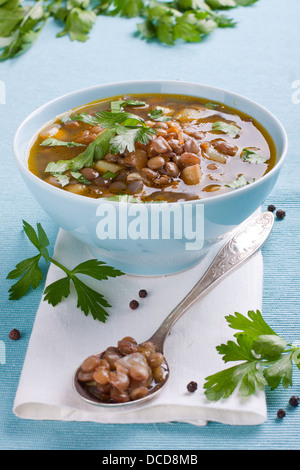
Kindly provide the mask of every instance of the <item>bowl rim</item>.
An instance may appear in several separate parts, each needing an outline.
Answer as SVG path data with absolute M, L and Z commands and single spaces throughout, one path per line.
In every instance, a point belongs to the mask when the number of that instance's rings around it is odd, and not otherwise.
M 202 83 L 177 80 L 153 79 L 155 80 L 130 80 L 104 83 L 83 88 L 66 93 L 47 102 L 37 108 L 28 115 L 18 126 L 13 138 L 13 151 L 15 160 L 21 172 L 25 174 L 34 182 L 51 193 L 60 194 L 64 198 L 89 204 L 111 203 L 114 204 L 126 204 L 130 205 L 139 203 L 151 206 L 151 202 L 147 203 L 126 201 L 117 201 L 104 198 L 92 198 L 62 190 L 44 181 L 33 173 L 25 166 L 21 160 L 21 155 L 17 143 L 19 135 L 22 131 L 23 127 L 33 118 L 49 106 L 54 104 L 62 100 L 74 97 L 81 94 L 93 92 L 94 90 L 132 85 L 145 85 L 164 84 L 177 85 L 182 87 L 195 86 L 204 88 L 209 91 L 223 93 L 247 102 L 270 116 L 280 130 L 283 143 L 283 149 L 279 159 L 271 170 L 260 178 L 252 183 L 239 188 L 231 192 L 211 196 L 206 198 L 184 201 L 172 202 L 162 201 L 161 204 L 187 204 L 193 203 L 212 204 L 220 200 L 226 200 L 250 190 L 258 187 L 268 180 L 281 169 L 287 155 L 288 147 L 288 139 L 286 131 L 282 124 L 276 116 L 264 106 L 245 96 L 220 87 L 213 86 Z M 30 144 L 31 140 L 27 144 L 27 149 Z M 161 203 L 155 203 L 156 207 Z M 191 93 L 186 96 L 193 96 Z M 264 123 L 260 124 L 264 127 Z M 108 98 L 114 95 L 109 95 Z

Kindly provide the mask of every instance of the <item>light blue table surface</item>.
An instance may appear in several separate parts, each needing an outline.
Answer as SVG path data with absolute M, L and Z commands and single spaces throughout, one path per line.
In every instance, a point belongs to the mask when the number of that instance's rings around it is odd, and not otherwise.
M 299 149 L 300 143 L 300 105 L 292 102 L 293 82 L 300 79 L 300 0 L 260 0 L 255 6 L 228 12 L 239 22 L 236 28 L 216 31 L 201 44 L 180 44 L 173 48 L 153 43 L 149 44 L 133 36 L 136 20 L 99 17 L 87 43 L 71 42 L 67 37 L 55 39 L 59 27 L 50 21 L 32 49 L 18 59 L 0 64 L 0 79 L 6 83 L 6 104 L 0 104 L 1 212 L 0 235 L 1 239 L 0 288 L 1 315 L 0 336 L 6 347 L 6 364 L 0 364 L 0 449 L 94 449 L 117 450 L 140 449 L 146 450 L 263 449 L 299 449 L 300 407 L 293 409 L 287 403 L 292 394 L 300 395 L 300 372 L 295 369 L 293 388 L 286 390 L 267 391 L 268 420 L 260 426 L 227 426 L 213 422 L 201 428 L 186 424 L 110 425 L 21 420 L 14 416 L 12 407 L 35 315 L 43 290 L 42 286 L 19 301 L 9 301 L 7 292 L 11 284 L 4 277 L 23 258 L 32 256 L 32 251 L 22 232 L 22 218 L 31 223 L 41 222 L 48 234 L 53 248 L 58 228 L 42 210 L 26 188 L 14 163 L 12 153 L 12 141 L 15 130 L 26 115 L 49 100 L 76 89 L 112 81 L 147 79 L 174 79 L 198 82 L 228 89 L 246 96 L 264 105 L 279 118 L 285 127 L 289 138 L 288 157 L 276 187 L 264 205 L 272 204 L 286 211 L 287 215 L 283 221 L 276 221 L 274 229 L 263 250 L 265 264 L 263 314 L 274 330 L 290 341 L 300 343 L 299 261 L 300 197 Z M 7 336 L 12 328 L 18 328 L 22 333 L 22 339 L 17 342 L 10 341 Z M 287 414 L 283 420 L 277 420 L 276 413 L 279 408 L 286 408 Z

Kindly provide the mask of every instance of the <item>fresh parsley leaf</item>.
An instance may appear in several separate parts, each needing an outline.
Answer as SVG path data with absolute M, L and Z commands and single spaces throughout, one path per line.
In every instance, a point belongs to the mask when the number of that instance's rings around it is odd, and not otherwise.
M 65 174 L 54 172 L 52 174 L 61 185 L 63 187 L 69 184 L 70 180 L 69 176 Z
M 225 317 L 228 324 L 232 329 L 239 330 L 241 332 L 254 339 L 256 339 L 260 336 L 265 335 L 274 335 L 276 334 L 273 330 L 265 321 L 262 316 L 261 312 L 258 310 L 254 311 L 252 310 L 248 312 L 247 317 L 237 312 L 236 311 L 234 315 L 230 315 Z M 237 335 L 240 333 L 236 333 L 236 337 Z
M 8 274 L 7 279 L 12 279 L 17 277 L 22 276 L 15 284 L 13 284 L 9 290 L 10 295 L 9 298 L 11 300 L 17 300 L 24 296 L 31 286 L 35 290 L 43 279 L 43 275 L 39 267 L 39 262 L 41 257 L 41 253 L 35 256 L 27 259 L 17 264 L 16 269 L 12 271 Z
M 98 280 L 106 280 L 110 277 L 117 277 L 122 275 L 122 272 L 96 259 L 91 259 L 84 262 L 75 267 L 71 272 L 74 274 L 83 274 L 94 278 Z
M 115 113 L 116 112 L 121 112 L 124 108 L 124 106 L 145 106 L 146 104 L 145 102 L 136 100 L 118 100 L 116 101 L 112 101 L 111 104 L 111 112 Z
M 106 129 L 85 149 L 85 151 L 80 154 L 72 160 L 61 160 L 57 162 L 51 162 L 46 166 L 45 172 L 53 173 L 62 173 L 69 170 L 76 172 L 85 167 L 91 167 L 94 160 L 98 160 L 103 158 L 109 151 L 110 141 L 115 134 L 115 129 Z
M 116 177 L 116 173 L 114 173 L 110 171 L 106 171 L 102 176 L 103 178 L 110 179 L 114 179 Z
M 222 354 L 224 362 L 239 361 L 239 364 L 207 377 L 204 386 L 206 397 L 213 401 L 228 397 L 237 389 L 242 396 L 248 396 L 264 389 L 267 384 L 273 390 L 281 384 L 285 388 L 292 385 L 293 362 L 299 369 L 300 355 L 300 348 L 292 345 L 275 333 L 271 327 L 264 320 L 259 310 L 255 311 L 249 311 L 247 317 L 239 313 L 225 317 L 230 327 L 239 331 L 235 334 L 236 342 L 230 341 L 217 347 L 217 351 Z
M 247 180 L 245 176 L 244 175 L 240 175 L 236 180 L 232 182 L 225 185 L 225 186 L 229 187 L 233 189 L 236 189 L 246 185 L 250 184 Z
M 67 276 L 54 282 L 45 288 L 44 293 L 44 301 L 46 301 L 54 307 L 60 303 L 63 299 L 63 298 L 67 298 L 70 294 L 70 277 Z
M 79 41 L 84 42 L 88 39 L 88 36 L 96 20 L 96 16 L 95 12 L 91 9 L 89 0 L 67 0 L 66 5 L 56 11 L 55 15 L 56 19 L 58 19 L 64 22 L 65 26 L 64 30 L 58 33 L 57 37 L 60 37 L 69 34 L 71 40 L 75 40 Z
M 221 121 L 217 121 L 212 124 L 212 129 L 215 131 L 219 131 L 223 132 L 227 134 L 231 137 L 234 138 L 238 135 L 239 135 L 240 130 L 237 126 Z
M 243 149 L 241 157 L 243 161 L 256 164 L 261 163 L 265 163 L 268 159 L 269 158 L 260 155 L 250 149 L 244 148 L 246 149 Z
M 108 316 L 108 314 L 104 307 L 111 307 L 111 305 L 104 299 L 103 295 L 92 289 L 86 285 L 80 280 L 75 276 L 73 276 L 72 280 L 76 290 L 77 296 L 77 308 L 79 308 L 83 311 L 86 316 L 91 313 L 94 319 L 100 321 L 104 323 Z
M 110 150 L 112 154 L 119 153 L 123 153 L 127 150 L 132 153 L 135 149 L 135 143 L 140 142 L 146 145 L 152 136 L 156 134 L 156 130 L 146 127 L 139 126 L 128 128 L 126 126 L 116 125 L 115 127 L 117 135 L 111 139 L 110 144 Z
M 113 0 L 109 2 L 105 0 L 104 0 L 104 3 L 110 3 L 110 5 L 112 9 L 110 11 L 109 9 L 110 15 L 118 15 L 118 14 L 123 17 L 127 17 L 130 18 L 139 16 L 142 14 L 144 6 L 144 1 L 142 0 Z
M 23 220 L 24 230 L 29 240 L 39 252 L 37 255 L 22 261 L 7 275 L 7 279 L 14 279 L 21 278 L 9 289 L 10 299 L 19 299 L 25 295 L 31 286 L 35 290 L 43 279 L 43 276 L 39 264 L 41 258 L 54 264 L 67 275 L 47 286 L 44 292 L 44 300 L 53 306 L 57 305 L 71 294 L 70 283 L 73 282 L 77 296 L 77 307 L 81 309 L 85 315 L 91 313 L 94 319 L 105 322 L 109 313 L 104 309 L 111 306 L 107 301 L 102 294 L 90 287 L 77 277 L 78 274 L 90 277 L 99 281 L 108 279 L 110 277 L 115 278 L 124 274 L 121 271 L 109 266 L 102 262 L 94 259 L 88 260 L 80 264 L 71 270 L 62 265 L 60 262 L 50 257 L 48 251 L 49 241 L 47 236 L 41 225 L 37 223 L 37 231 L 29 224 Z
M 70 173 L 72 177 L 80 182 L 80 183 L 88 185 L 90 184 L 90 180 L 89 182 L 80 172 L 75 172 L 71 171 Z
M 169 116 L 164 115 L 162 110 L 156 108 L 152 110 L 148 113 L 148 115 L 152 120 L 161 122 L 165 122 L 170 120 L 173 119 Z
M 136 17 L 142 18 L 143 22 L 137 25 L 138 35 L 147 40 L 154 39 L 168 45 L 174 45 L 177 40 L 188 42 L 200 42 L 202 38 L 218 27 L 223 28 L 232 27 L 236 24 L 231 18 L 219 13 L 219 10 L 234 8 L 238 6 L 246 6 L 254 4 L 257 0 L 175 0 L 174 2 L 139 0 L 98 0 L 94 2 L 90 0 L 40 0 L 32 7 L 23 6 L 21 0 L 1 0 L 0 5 L 0 50 L 2 49 L 0 60 L 4 60 L 18 56 L 32 46 L 47 20 L 51 18 L 64 25 L 63 30 L 56 35 L 60 37 L 68 34 L 70 39 L 83 42 L 87 40 L 98 15 L 107 15 L 131 18 Z
M 213 110 L 219 107 L 219 104 L 214 102 L 207 102 L 206 104 L 205 102 L 205 106 L 209 109 L 212 109 Z
M 86 145 L 80 143 L 71 141 L 72 142 L 62 141 L 58 140 L 54 138 L 48 138 L 39 145 L 44 146 L 50 147 L 55 146 L 65 146 L 69 148 L 76 147 L 81 147 Z

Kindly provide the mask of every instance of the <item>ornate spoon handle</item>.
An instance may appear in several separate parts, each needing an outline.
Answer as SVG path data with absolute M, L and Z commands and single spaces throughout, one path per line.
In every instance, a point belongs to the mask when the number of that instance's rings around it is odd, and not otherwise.
M 270 212 L 266 212 L 247 220 L 242 224 L 238 228 L 220 250 L 203 276 L 180 303 L 176 306 L 163 322 L 155 333 L 149 340 L 155 344 L 161 352 L 163 349 L 164 341 L 177 321 L 181 318 L 191 305 L 192 305 L 220 282 L 229 274 L 257 251 L 263 244 L 267 238 L 273 226 L 274 220 L 274 215 Z

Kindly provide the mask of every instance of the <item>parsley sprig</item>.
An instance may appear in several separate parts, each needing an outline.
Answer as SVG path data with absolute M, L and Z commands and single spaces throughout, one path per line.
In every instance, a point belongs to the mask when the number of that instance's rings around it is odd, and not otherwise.
M 179 40 L 186 42 L 199 42 L 217 28 L 233 27 L 236 23 L 230 18 L 222 13 L 222 10 L 251 5 L 259 0 L 176 0 L 167 2 L 163 1 L 145 0 L 43 0 L 22 2 L 24 0 L 0 0 L 0 52 L 0 60 L 5 60 L 19 56 L 32 46 L 48 19 L 52 18 L 64 28 L 57 34 L 57 38 L 68 34 L 72 41 L 86 42 L 95 23 L 98 15 L 117 16 L 128 18 L 142 18 L 142 22 L 137 25 L 138 35 L 145 40 L 155 40 L 168 45 L 173 45 Z
M 47 286 L 44 292 L 44 300 L 53 306 L 57 305 L 65 298 L 69 297 L 71 293 L 71 283 L 73 284 L 77 297 L 77 308 L 81 309 L 85 315 L 91 314 L 94 319 L 104 323 L 108 316 L 107 308 L 111 306 L 102 294 L 88 286 L 78 275 L 88 276 L 99 281 L 108 279 L 110 277 L 115 278 L 124 274 L 120 271 L 107 265 L 99 260 L 93 259 L 88 260 L 71 269 L 64 266 L 58 261 L 52 258 L 49 254 L 48 247 L 50 243 L 46 234 L 40 223 L 37 224 L 37 231 L 27 222 L 23 220 L 23 226 L 25 234 L 38 251 L 38 254 L 22 261 L 7 275 L 7 279 L 19 280 L 9 288 L 10 300 L 17 300 L 24 296 L 30 288 L 36 289 L 44 278 L 41 270 L 39 264 L 42 259 L 57 266 L 64 272 L 65 276 L 58 280 Z
M 300 369 L 300 348 L 292 345 L 272 330 L 262 317 L 261 312 L 257 311 L 249 311 L 247 316 L 237 313 L 225 317 L 230 327 L 238 331 L 235 335 L 236 341 L 229 341 L 225 344 L 222 344 L 216 348 L 225 363 L 238 361 L 239 364 L 207 377 L 204 386 L 206 397 L 213 402 L 228 397 L 237 389 L 242 396 L 252 395 L 268 386 L 273 390 L 281 384 L 285 389 L 292 385 L 293 363 Z
M 61 160 L 57 162 L 50 162 L 46 167 L 45 172 L 50 173 L 57 177 L 67 171 L 77 172 L 84 167 L 91 167 L 94 161 L 102 159 L 109 151 L 113 154 L 124 153 L 126 149 L 130 152 L 134 151 L 136 142 L 146 144 L 157 132 L 156 130 L 147 126 L 142 118 L 134 114 L 128 112 L 115 110 L 114 103 L 117 103 L 120 110 L 125 103 L 131 106 L 136 106 L 142 102 L 132 100 L 127 102 L 122 100 L 110 103 L 113 111 L 105 111 L 97 112 L 93 115 L 85 113 L 81 113 L 71 116 L 73 120 L 82 121 L 91 125 L 98 125 L 105 129 L 83 152 L 73 159 L 69 160 Z

